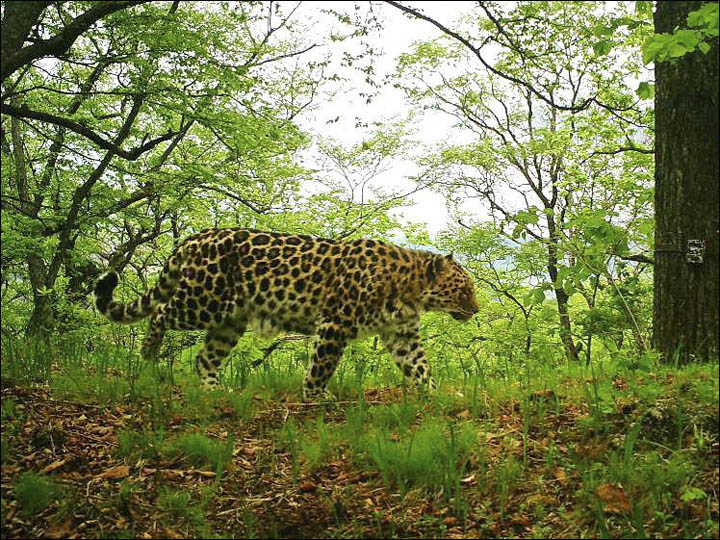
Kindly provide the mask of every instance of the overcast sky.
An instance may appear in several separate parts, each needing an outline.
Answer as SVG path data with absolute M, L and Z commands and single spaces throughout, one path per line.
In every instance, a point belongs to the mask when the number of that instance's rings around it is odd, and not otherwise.
M 303 128 L 319 135 L 332 137 L 347 146 L 360 142 L 366 134 L 362 129 L 355 126 L 357 116 L 369 123 L 397 118 L 405 118 L 412 108 L 401 91 L 387 84 L 369 104 L 358 94 L 368 88 L 363 81 L 363 74 L 347 69 L 343 74 L 350 79 L 332 101 L 319 101 L 320 106 L 302 116 L 299 122 Z M 413 42 L 432 39 L 440 36 L 440 31 L 427 22 L 409 19 L 393 6 L 381 5 L 375 8 L 380 9 L 385 17 L 385 22 L 379 35 L 374 34 L 371 41 L 383 51 L 374 61 L 377 81 L 382 81 L 386 74 L 394 71 L 399 55 L 410 51 Z M 444 197 L 439 194 L 425 190 L 411 196 L 413 205 L 398 212 L 404 217 L 400 221 L 425 222 L 431 236 L 445 228 L 449 220 Z M 459 140 L 459 132 L 452 127 L 453 119 L 442 113 L 425 111 L 417 123 L 417 129 L 414 138 L 423 143 L 431 146 L 441 141 Z M 375 185 L 381 184 L 389 189 L 399 189 L 410 191 L 415 184 L 406 178 L 417 174 L 418 168 L 410 161 L 394 160 L 387 172 L 377 178 Z M 474 2 L 443 1 L 439 2 L 415 2 L 430 16 L 449 25 L 463 13 L 472 10 Z M 318 14 L 320 8 L 334 7 L 338 9 L 353 5 L 353 2 L 308 2 L 302 7 L 320 18 L 318 32 L 323 32 L 322 16 Z M 333 124 L 327 121 L 337 117 L 341 118 Z M 327 34 L 331 30 L 328 21 Z

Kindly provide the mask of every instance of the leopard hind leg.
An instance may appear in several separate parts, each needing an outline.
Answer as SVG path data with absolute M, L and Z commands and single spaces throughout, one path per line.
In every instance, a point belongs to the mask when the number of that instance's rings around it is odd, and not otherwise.
M 228 356 L 245 330 L 244 325 L 234 324 L 230 322 L 211 328 L 207 332 L 203 349 L 198 354 L 196 358 L 196 368 L 201 379 L 203 387 L 207 389 L 217 389 L 219 386 L 218 371 L 224 358 Z
M 158 308 L 153 314 L 150 319 L 148 331 L 141 345 L 141 356 L 146 361 L 156 361 L 159 355 L 159 352 L 162 345 L 167 327 L 167 318 L 164 312 L 164 305 Z

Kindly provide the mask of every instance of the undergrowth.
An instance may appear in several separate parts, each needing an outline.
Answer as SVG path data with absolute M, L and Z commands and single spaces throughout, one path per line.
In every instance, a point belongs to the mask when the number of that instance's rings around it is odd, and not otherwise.
M 3 524 L 11 503 L 25 516 L 59 515 L 68 486 L 55 480 L 55 473 L 38 474 L 42 466 L 19 460 L 28 447 L 51 456 L 71 435 L 53 423 L 26 430 L 34 412 L 25 408 L 22 389 L 45 388 L 57 401 L 85 404 L 102 414 L 124 410 L 125 425 L 114 431 L 113 450 L 105 454 L 137 470 L 206 471 L 204 490 L 189 490 L 162 479 L 153 503 L 167 527 L 179 522 L 188 534 L 228 534 L 228 529 L 212 517 L 223 500 L 236 500 L 237 534 L 284 535 L 280 522 L 265 519 L 245 499 L 280 500 L 292 492 L 307 504 L 313 496 L 332 519 L 330 531 L 347 536 L 380 535 L 447 534 L 450 526 L 484 535 L 533 536 L 565 534 L 584 536 L 717 536 L 718 364 L 666 365 L 649 356 L 633 363 L 602 358 L 590 366 L 539 362 L 490 375 L 486 364 L 477 369 L 444 366 L 439 389 L 430 395 L 407 386 L 392 367 L 344 360 L 330 389 L 340 396 L 341 404 L 322 407 L 300 405 L 304 365 L 297 350 L 281 351 L 254 369 L 238 354 L 223 373 L 224 390 L 213 392 L 202 390 L 191 367 L 191 353 L 183 351 L 173 363 L 145 364 L 128 347 L 104 345 L 91 352 L 77 345 L 16 343 L 3 351 L 2 464 L 15 471 L 10 497 L 3 496 Z M 151 496 L 135 478 L 110 497 L 125 513 L 132 512 L 132 501 Z M 339 474 L 374 485 L 368 496 L 355 495 L 353 483 L 337 485 L 328 477 Z M 352 512 L 367 513 L 351 526 L 347 517 Z M 277 485 L 284 495 L 263 491 Z M 411 519 L 412 512 L 421 512 L 422 519 Z

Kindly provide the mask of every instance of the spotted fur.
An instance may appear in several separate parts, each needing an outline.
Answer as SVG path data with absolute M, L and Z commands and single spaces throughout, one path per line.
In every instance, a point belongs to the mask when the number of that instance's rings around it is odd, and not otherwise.
M 305 399 L 321 397 L 347 343 L 370 334 L 379 334 L 388 350 L 403 373 L 418 383 L 433 383 L 418 332 L 419 316 L 426 311 L 448 312 L 457 320 L 467 321 L 478 309 L 472 278 L 452 257 L 404 248 L 371 239 L 345 241 L 236 228 L 205 230 L 191 236 L 178 246 L 161 273 L 157 285 L 133 302 L 122 304 L 111 299 L 119 278 L 113 271 L 102 277 L 95 285 L 95 305 L 101 313 L 116 322 L 130 323 L 150 315 L 150 328 L 141 348 L 144 358 L 155 358 L 167 329 L 207 330 L 204 348 L 197 356 L 196 365 L 203 382 L 210 387 L 218 385 L 218 367 L 250 325 L 266 336 L 281 331 L 317 336 L 318 340 L 304 383 Z

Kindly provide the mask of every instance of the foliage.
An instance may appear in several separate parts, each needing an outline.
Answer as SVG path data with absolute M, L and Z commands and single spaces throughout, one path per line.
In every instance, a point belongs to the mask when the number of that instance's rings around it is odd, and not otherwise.
M 647 38 L 642 47 L 643 53 L 643 59 L 646 64 L 653 61 L 662 62 L 679 58 L 696 50 L 704 54 L 708 53 L 713 45 L 717 46 L 717 40 L 719 33 L 719 10 L 717 2 L 706 2 L 699 9 L 687 14 L 687 29 L 677 29 L 673 34 L 657 33 Z
M 595 329 L 587 326 L 581 334 L 573 325 L 575 309 L 592 311 L 602 300 L 602 289 L 616 289 L 623 279 L 617 270 L 625 257 L 632 256 L 632 251 L 649 249 L 648 225 L 652 219 L 648 204 L 652 196 L 650 151 L 643 147 L 649 142 L 652 111 L 634 102 L 635 90 L 626 83 L 627 76 L 642 71 L 634 33 L 646 31 L 644 21 L 611 17 L 592 3 L 521 4 L 506 13 L 494 13 L 482 5 L 488 19 L 477 28 L 463 27 L 464 33 L 502 46 L 494 71 L 485 73 L 466 68 L 478 53 L 467 44 L 447 35 L 430 47 L 422 43 L 400 59 L 397 80 L 413 103 L 452 115 L 472 141 L 462 145 L 444 144 L 424 162 L 436 170 L 439 180 L 433 185 L 448 197 L 462 228 L 448 231 L 453 238 L 474 235 L 474 228 L 491 226 L 475 217 L 479 207 L 491 215 L 492 228 L 506 245 L 504 258 L 498 264 L 499 246 L 491 257 L 482 256 L 483 266 L 492 265 L 491 272 L 476 270 L 477 277 L 515 310 L 519 308 L 529 329 L 531 306 L 543 304 L 547 294 L 556 298 L 558 318 L 558 334 L 569 358 L 577 358 L 576 336 L 584 336 L 588 351 Z M 517 268 L 513 260 L 532 247 L 538 256 L 532 265 L 534 272 L 515 282 L 533 290 L 509 289 L 504 282 L 505 267 Z M 639 344 L 646 340 L 646 325 L 625 305 L 624 319 L 637 319 L 631 326 Z M 488 248 L 474 236 L 475 242 L 462 241 L 460 253 L 475 258 Z M 613 38 L 613 49 L 598 51 L 597 39 L 605 27 Z M 530 31 L 545 36 L 540 41 L 527 38 Z M 524 21 L 529 15 L 535 19 L 532 31 Z M 571 297 L 577 294 L 587 303 L 585 308 Z M 546 88 L 547 95 L 539 95 L 529 88 Z M 644 270 L 634 266 L 628 277 Z M 449 60 L 437 63 L 438 54 Z

